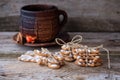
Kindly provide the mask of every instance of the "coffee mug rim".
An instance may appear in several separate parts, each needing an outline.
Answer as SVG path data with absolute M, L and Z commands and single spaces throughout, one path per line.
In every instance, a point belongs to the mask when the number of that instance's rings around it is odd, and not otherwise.
M 31 5 L 26 5 L 22 7 L 21 6 L 21 11 L 25 12 L 38 13 L 48 12 L 51 11 L 58 10 L 58 8 L 54 5 L 42 4 L 29 4 Z M 29 6 L 44 6 L 53 7 L 53 9 L 50 9 L 42 11 L 34 11 L 22 9 Z

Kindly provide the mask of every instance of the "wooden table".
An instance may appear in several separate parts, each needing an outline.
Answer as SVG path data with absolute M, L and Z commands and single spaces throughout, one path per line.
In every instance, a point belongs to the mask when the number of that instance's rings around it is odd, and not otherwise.
M 89 68 L 91 67 L 80 67 L 74 64 L 74 62 L 68 63 L 70 62 L 66 62 L 66 65 L 62 67 L 63 68 L 57 70 L 49 69 L 49 68 L 44 66 L 40 66 L 35 63 L 23 62 L 18 61 L 17 58 L 19 56 L 28 50 L 40 49 L 40 47 L 29 47 L 16 44 L 12 39 L 13 35 L 14 35 L 18 32 L 0 32 L 0 80 L 38 80 L 109 80 L 111 79 L 105 79 L 105 78 L 108 74 L 109 70 L 105 67 L 107 67 L 107 63 L 106 56 L 103 52 L 102 59 L 103 57 L 103 65 L 99 67 Z M 116 78 L 116 80 L 120 80 L 120 42 L 120 33 L 109 33 L 87 32 L 89 33 L 84 32 L 80 33 L 81 32 L 69 32 L 70 38 L 71 38 L 74 36 L 79 34 L 83 36 L 83 41 L 81 44 L 92 46 L 97 46 L 103 44 L 104 44 L 105 47 L 110 50 L 111 64 L 112 68 L 110 71 L 112 78 L 115 78 L 111 80 L 113 80 Z M 52 47 L 47 47 L 49 50 L 53 52 L 58 51 L 60 50 L 60 46 L 54 46 Z

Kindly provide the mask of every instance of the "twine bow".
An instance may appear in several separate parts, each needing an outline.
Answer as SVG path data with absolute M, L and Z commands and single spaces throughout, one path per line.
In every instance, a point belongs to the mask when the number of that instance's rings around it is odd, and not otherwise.
M 82 40 L 83 39 L 81 35 L 77 35 L 73 37 L 71 41 L 66 43 L 66 42 L 59 38 L 56 38 L 55 40 L 58 45 L 62 45 L 61 46 L 66 44 L 69 45 L 73 46 L 75 44 L 79 44 Z M 60 43 L 61 42 L 63 43 Z

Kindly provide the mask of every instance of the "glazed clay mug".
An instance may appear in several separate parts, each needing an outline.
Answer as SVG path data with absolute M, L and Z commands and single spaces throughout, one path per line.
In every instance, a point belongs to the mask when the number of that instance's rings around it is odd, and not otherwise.
M 37 4 L 39 5 L 27 5 L 22 7 L 21 9 L 21 13 L 20 18 L 21 16 L 21 22 L 20 31 L 25 39 L 26 35 L 36 36 L 37 37 L 37 41 L 42 42 L 48 42 L 54 40 L 54 39 L 59 32 L 61 28 L 67 21 L 67 15 L 65 11 L 61 10 L 59 10 L 56 6 L 50 5 Z M 62 22 L 60 19 L 60 15 L 64 16 L 63 17 Z

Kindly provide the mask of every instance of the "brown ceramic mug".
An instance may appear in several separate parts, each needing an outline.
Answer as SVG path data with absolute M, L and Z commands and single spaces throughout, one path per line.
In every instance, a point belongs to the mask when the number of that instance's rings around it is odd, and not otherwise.
M 25 39 L 26 35 L 36 36 L 37 41 L 42 42 L 48 42 L 54 40 L 54 39 L 59 32 L 61 28 L 67 21 L 67 15 L 65 11 L 61 10 L 59 10 L 56 6 L 50 5 L 42 5 L 40 4 L 36 5 L 27 5 L 22 7 L 21 10 L 21 22 L 20 31 Z M 63 16 L 63 20 L 61 22 L 60 18 L 60 14 L 61 15 Z

